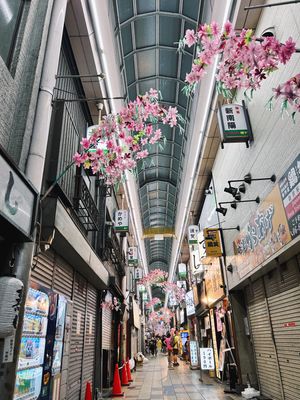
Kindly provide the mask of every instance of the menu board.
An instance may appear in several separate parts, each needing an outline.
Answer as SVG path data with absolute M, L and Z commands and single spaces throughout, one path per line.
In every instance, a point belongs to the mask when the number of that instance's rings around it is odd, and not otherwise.
M 192 367 L 198 367 L 199 365 L 198 350 L 198 346 L 196 341 L 190 341 L 190 362 Z
M 214 361 L 214 357 L 213 348 L 200 348 L 201 370 L 212 370 L 215 368 Z

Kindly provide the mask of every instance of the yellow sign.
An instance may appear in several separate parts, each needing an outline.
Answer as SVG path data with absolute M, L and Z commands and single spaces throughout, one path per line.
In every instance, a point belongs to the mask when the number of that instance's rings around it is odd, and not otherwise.
M 217 229 L 206 228 L 205 230 L 204 228 L 204 238 L 205 242 L 206 256 L 209 257 L 220 257 L 222 256 L 222 252 L 220 234 L 219 230 Z

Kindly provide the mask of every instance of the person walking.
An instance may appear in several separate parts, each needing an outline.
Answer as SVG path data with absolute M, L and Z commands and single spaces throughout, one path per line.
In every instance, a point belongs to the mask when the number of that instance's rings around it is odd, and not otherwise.
M 170 369 L 174 369 L 173 364 L 173 348 L 171 344 L 171 336 L 170 332 L 168 332 L 166 338 L 164 342 L 165 343 L 168 354 L 168 368 Z
M 161 352 L 162 350 L 162 341 L 160 337 L 158 335 L 157 340 L 157 351 Z
M 173 342 L 174 340 L 173 349 L 173 366 L 179 366 L 178 359 L 177 355 L 178 356 L 180 344 L 180 339 L 179 335 L 178 330 L 176 330 L 174 335 Z
M 153 334 L 153 336 L 150 341 L 150 350 L 153 357 L 157 355 L 157 343 L 156 338 Z

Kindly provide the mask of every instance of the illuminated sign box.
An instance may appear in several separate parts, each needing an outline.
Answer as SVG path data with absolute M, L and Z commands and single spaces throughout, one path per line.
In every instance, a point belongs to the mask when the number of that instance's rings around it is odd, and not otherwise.
M 218 120 L 221 137 L 222 142 L 221 143 L 222 149 L 224 143 L 246 143 L 246 146 L 249 147 L 249 142 L 253 140 L 253 136 L 248 113 L 244 101 L 242 105 L 236 104 L 227 104 L 219 106 L 218 113 Z

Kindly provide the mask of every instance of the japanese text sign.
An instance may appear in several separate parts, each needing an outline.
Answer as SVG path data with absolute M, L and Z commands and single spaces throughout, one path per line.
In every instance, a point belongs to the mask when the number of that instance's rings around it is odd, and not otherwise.
M 128 210 L 117 210 L 115 214 L 115 231 L 127 232 L 129 227 L 128 218 Z
M 220 130 L 222 135 L 223 142 L 244 142 L 250 140 L 249 129 L 247 122 L 246 115 L 246 111 L 242 105 L 236 104 L 227 104 L 220 107 L 218 115 L 219 119 Z
M 137 247 L 129 247 L 127 253 L 128 261 L 128 265 L 137 265 L 138 263 L 138 256 Z
M 213 349 L 211 348 L 200 348 L 200 352 L 201 368 L 203 370 L 214 370 L 215 367 L 214 362 L 214 358 Z
M 188 227 L 188 241 L 189 245 L 197 244 L 197 238 L 199 231 L 199 227 L 196 225 L 192 225 Z

